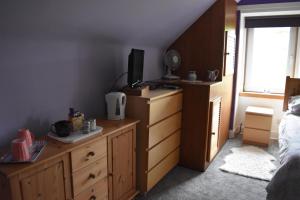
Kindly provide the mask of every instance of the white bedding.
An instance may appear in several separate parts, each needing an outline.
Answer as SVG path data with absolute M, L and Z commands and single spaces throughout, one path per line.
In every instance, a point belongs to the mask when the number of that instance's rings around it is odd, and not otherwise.
M 279 131 L 280 161 L 282 165 L 277 171 L 271 181 L 268 185 L 266 189 L 268 193 L 267 200 L 300 200 L 300 117 L 287 112 L 284 116 L 280 124 Z
M 286 112 L 281 122 L 279 128 L 279 138 L 280 160 L 281 164 L 283 164 L 287 161 L 288 157 L 294 154 L 295 153 L 299 153 L 300 151 L 300 116 L 293 115 L 288 112 Z

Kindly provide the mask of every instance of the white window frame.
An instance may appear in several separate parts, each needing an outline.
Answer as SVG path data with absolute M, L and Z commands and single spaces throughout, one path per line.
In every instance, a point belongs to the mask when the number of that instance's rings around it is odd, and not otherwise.
M 240 19 L 239 42 L 239 46 L 237 50 L 239 53 L 237 67 L 239 69 L 235 72 L 237 77 L 236 84 L 235 100 L 234 111 L 234 128 L 239 128 L 240 124 L 237 115 L 238 107 L 240 99 L 239 98 L 239 94 L 243 91 L 244 75 L 244 65 L 245 59 L 244 55 L 246 38 L 245 21 L 245 17 L 258 16 L 283 15 L 300 15 L 300 2 L 289 2 L 287 3 L 272 3 L 268 4 L 248 5 L 242 5 L 238 6 L 238 11 L 240 11 Z M 298 75 L 300 75 L 300 56 L 298 56 L 299 60 L 296 60 L 296 64 Z M 298 50 L 300 47 L 300 34 L 298 34 Z M 300 51 L 296 54 L 300 55 Z
M 298 78 L 300 78 L 300 26 L 297 31 L 297 36 L 298 34 L 297 41 L 297 42 L 295 41 L 296 46 L 295 59 L 295 67 L 294 76 Z
M 289 48 L 287 64 L 286 72 L 286 76 L 289 76 L 294 77 L 296 73 L 296 57 L 299 61 L 299 56 L 296 56 L 297 51 L 297 45 L 298 31 L 299 27 L 291 27 L 290 35 Z M 245 65 L 244 74 L 243 91 L 246 92 L 265 93 L 265 92 L 273 94 L 283 94 L 283 91 L 282 93 L 278 93 L 267 91 L 254 91 L 246 90 L 245 85 L 246 85 L 247 67 L 248 69 L 252 65 L 251 60 L 252 62 L 252 54 L 253 50 L 254 30 L 254 28 L 247 28 L 246 32 L 246 36 L 245 57 Z

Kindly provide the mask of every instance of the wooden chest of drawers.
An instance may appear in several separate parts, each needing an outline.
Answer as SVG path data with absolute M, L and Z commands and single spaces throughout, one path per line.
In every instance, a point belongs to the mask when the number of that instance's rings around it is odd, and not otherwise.
M 30 164 L 0 165 L 0 199 L 11 200 L 108 200 L 124 200 L 131 199 L 136 195 L 135 172 L 135 135 L 137 120 L 126 119 L 118 121 L 97 120 L 98 125 L 103 126 L 103 133 L 73 144 L 66 144 L 50 139 L 40 158 L 34 163 Z
M 245 122 L 245 126 L 243 136 L 243 141 L 244 143 L 257 145 L 264 146 L 268 146 L 270 138 L 270 134 L 272 123 L 273 110 L 269 108 L 257 107 L 249 106 L 246 110 Z
M 141 121 L 137 127 L 137 188 L 143 193 L 147 192 L 175 166 L 179 163 L 179 152 L 181 133 L 181 126 L 182 94 L 181 90 L 155 90 L 144 96 L 127 96 L 127 102 L 126 115 L 131 118 L 141 119 Z

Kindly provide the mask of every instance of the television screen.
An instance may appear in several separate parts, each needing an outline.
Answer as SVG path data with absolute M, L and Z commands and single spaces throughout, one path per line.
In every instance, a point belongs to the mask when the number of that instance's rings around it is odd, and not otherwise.
M 128 77 L 127 82 L 129 87 L 137 87 L 139 83 L 141 83 L 143 80 L 143 74 L 144 56 L 144 50 L 134 49 L 132 49 L 131 52 L 128 57 Z

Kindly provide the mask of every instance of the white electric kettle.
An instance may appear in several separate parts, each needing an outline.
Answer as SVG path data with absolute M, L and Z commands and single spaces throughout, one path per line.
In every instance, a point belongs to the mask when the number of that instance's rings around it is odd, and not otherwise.
M 106 93 L 105 97 L 107 108 L 108 121 L 109 120 L 121 120 L 125 118 L 125 112 L 126 100 L 126 96 L 124 93 L 120 92 L 112 92 L 107 94 Z

